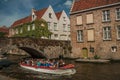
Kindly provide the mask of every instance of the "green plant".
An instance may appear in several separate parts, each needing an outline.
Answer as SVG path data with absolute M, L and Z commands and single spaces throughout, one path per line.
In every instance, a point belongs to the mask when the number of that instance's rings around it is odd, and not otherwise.
M 2 32 L 0 32 L 0 37 L 5 37 L 6 33 Z
M 94 55 L 94 59 L 100 59 L 100 56 L 96 55 Z
M 18 34 L 15 34 L 14 37 L 33 37 L 33 36 L 37 38 L 37 37 L 42 38 L 40 37 L 45 37 L 49 38 L 49 36 L 53 33 L 48 30 L 48 25 L 46 21 L 42 19 L 40 20 L 36 20 L 32 22 L 26 23 L 15 27 L 14 30 L 18 30 Z M 35 29 L 33 30 L 32 31 L 33 23 L 35 25 Z M 28 25 L 30 27 L 30 31 L 28 31 Z M 22 28 L 22 33 L 20 32 L 21 30 Z

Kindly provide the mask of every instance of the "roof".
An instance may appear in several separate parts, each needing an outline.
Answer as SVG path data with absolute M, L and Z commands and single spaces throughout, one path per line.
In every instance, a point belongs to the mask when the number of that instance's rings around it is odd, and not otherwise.
M 7 26 L 3 26 L 1 27 L 0 28 L 0 32 L 3 32 L 8 33 L 9 32 L 9 28 L 5 27 Z
M 25 23 L 31 22 L 32 20 L 32 16 L 30 14 L 30 16 L 20 19 L 14 22 L 11 26 L 12 28 L 17 26 L 18 25 Z M 37 19 L 40 19 L 43 15 L 47 9 L 48 8 L 43 8 L 45 9 L 42 9 L 38 11 L 34 11 L 36 16 L 37 16 Z
M 37 17 L 37 19 L 41 19 L 41 18 L 47 9 L 48 8 L 45 8 L 38 11 L 35 11 L 35 13 Z
M 62 11 L 60 12 L 55 13 L 58 20 L 59 20 L 60 17 L 62 13 Z
M 73 5 L 71 12 L 74 12 L 87 9 L 98 7 L 107 5 L 116 3 L 120 2 L 120 0 L 76 0 Z
M 30 16 L 23 18 L 14 22 L 11 26 L 12 28 L 21 24 L 29 22 L 33 19 L 30 18 L 32 17 Z

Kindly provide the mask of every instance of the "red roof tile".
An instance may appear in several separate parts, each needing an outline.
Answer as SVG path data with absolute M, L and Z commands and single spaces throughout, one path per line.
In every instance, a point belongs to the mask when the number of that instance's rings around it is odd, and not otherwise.
M 62 13 L 62 11 L 60 12 L 55 13 L 58 20 L 59 20 L 60 17 Z
M 27 16 L 29 17 L 26 17 L 22 19 L 15 21 L 11 26 L 11 28 L 16 27 L 18 25 L 25 23 L 31 22 L 32 20 L 32 16 Z M 44 9 L 37 11 L 35 11 L 36 17 L 37 15 L 37 19 L 40 19 L 43 15 L 47 9 L 48 8 L 44 8 Z
M 44 9 L 37 11 L 35 11 L 35 13 L 37 17 L 37 19 L 41 19 L 41 18 L 47 9 L 48 8 L 44 8 Z
M 102 6 L 111 4 L 120 2 L 120 0 L 76 0 L 73 6 L 72 11 L 73 12 L 83 10 L 92 8 Z
M 14 27 L 24 23 L 30 22 L 32 20 L 31 17 L 32 16 L 27 16 L 29 17 L 26 17 L 22 19 L 18 20 L 13 23 L 11 27 L 13 28 Z
M 5 26 L 1 27 L 0 28 L 0 32 L 4 32 L 8 34 L 9 32 L 9 28 L 8 28 Z

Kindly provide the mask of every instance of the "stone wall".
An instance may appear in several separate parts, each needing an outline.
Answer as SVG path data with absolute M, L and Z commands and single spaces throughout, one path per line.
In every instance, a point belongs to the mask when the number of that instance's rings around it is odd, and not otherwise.
M 2 53 L 6 53 L 4 52 L 12 54 L 24 55 L 28 55 L 29 54 L 24 51 L 20 49 L 20 47 L 29 48 L 33 49 L 39 52 L 41 52 L 48 58 L 56 58 L 60 56 L 58 55 L 63 55 L 65 57 L 70 57 L 71 55 L 71 45 L 70 41 L 66 41 L 54 40 L 43 39 L 37 38 L 0 38 L 0 52 Z M 34 52 L 33 54 L 35 54 Z

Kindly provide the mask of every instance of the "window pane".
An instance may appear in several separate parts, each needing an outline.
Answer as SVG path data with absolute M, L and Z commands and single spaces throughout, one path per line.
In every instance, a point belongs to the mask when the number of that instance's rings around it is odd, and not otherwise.
M 117 19 L 120 19 L 120 8 L 117 8 L 116 11 L 116 15 Z
M 105 10 L 104 12 L 103 10 L 103 21 L 110 21 L 110 11 L 109 10 Z
M 83 41 L 83 31 L 82 30 L 78 30 L 77 33 L 77 41 L 81 41 L 79 42 Z
M 106 40 L 110 40 L 111 38 L 111 28 L 109 27 L 104 27 L 103 30 L 103 39 Z

